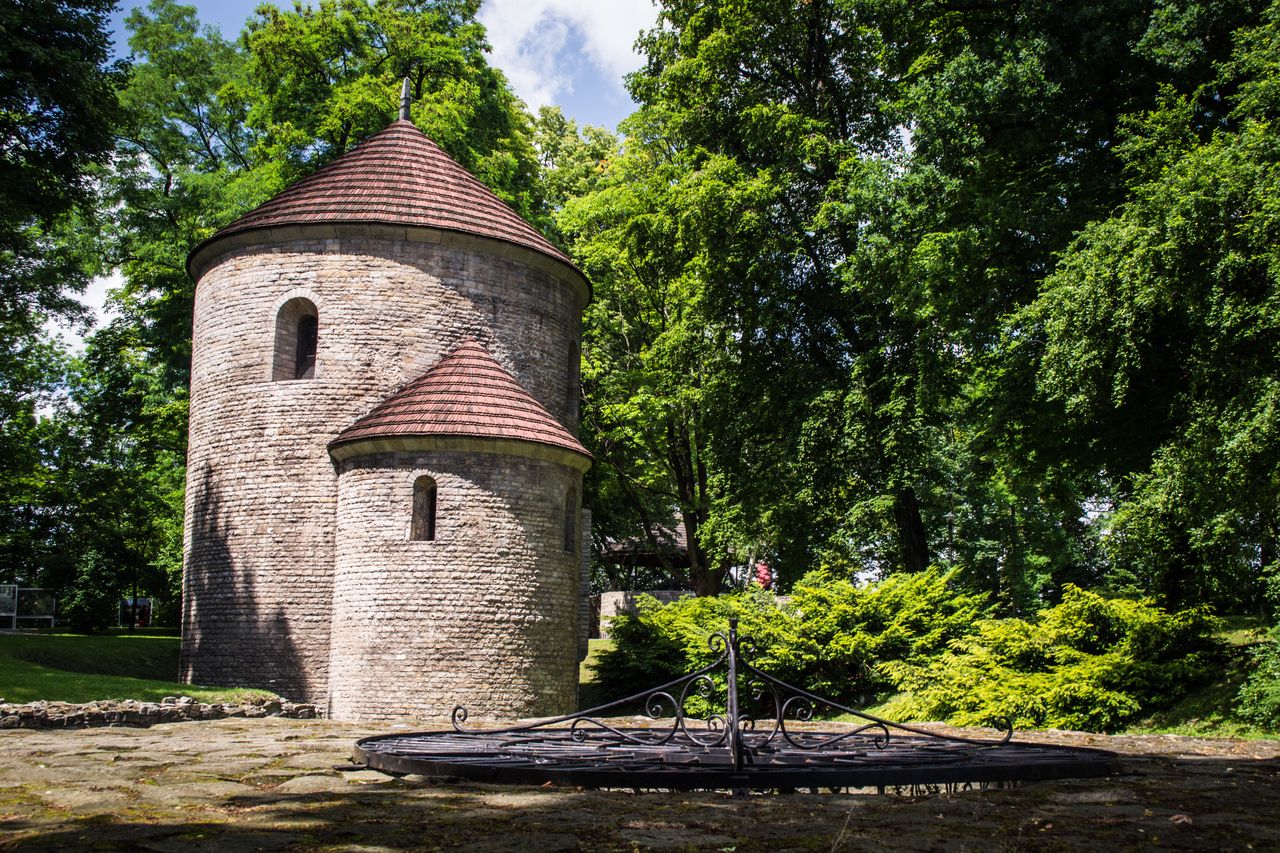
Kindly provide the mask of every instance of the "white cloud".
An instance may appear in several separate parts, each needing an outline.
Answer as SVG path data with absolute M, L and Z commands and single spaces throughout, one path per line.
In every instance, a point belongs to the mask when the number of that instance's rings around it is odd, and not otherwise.
M 505 72 L 517 94 L 533 109 L 552 104 L 573 91 L 574 68 L 584 61 L 594 73 L 590 74 L 622 94 L 622 76 L 641 66 L 641 58 L 632 47 L 640 32 L 653 26 L 657 13 L 652 0 L 487 0 L 478 17 L 486 27 L 493 50 L 491 62 Z

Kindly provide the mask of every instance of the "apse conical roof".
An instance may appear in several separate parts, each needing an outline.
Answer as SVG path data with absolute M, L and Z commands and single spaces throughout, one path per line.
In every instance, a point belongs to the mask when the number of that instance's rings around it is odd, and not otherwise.
M 440 436 L 492 438 L 531 442 L 558 447 L 591 458 L 587 449 L 508 373 L 475 338 L 468 338 L 427 372 L 375 407 L 371 412 L 340 432 L 329 448 L 365 439 Z
M 362 223 L 428 227 L 487 237 L 523 246 L 575 268 L 570 259 L 409 121 L 401 119 L 217 232 L 193 251 L 192 256 L 204 246 L 227 236 L 260 228 L 317 224 Z

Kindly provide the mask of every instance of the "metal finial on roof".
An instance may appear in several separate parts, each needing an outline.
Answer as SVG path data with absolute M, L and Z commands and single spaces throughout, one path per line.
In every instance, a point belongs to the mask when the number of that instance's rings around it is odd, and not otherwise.
M 410 80 L 406 76 L 403 81 L 401 94 L 399 118 L 402 120 L 410 120 L 410 105 L 411 101 L 410 90 Z

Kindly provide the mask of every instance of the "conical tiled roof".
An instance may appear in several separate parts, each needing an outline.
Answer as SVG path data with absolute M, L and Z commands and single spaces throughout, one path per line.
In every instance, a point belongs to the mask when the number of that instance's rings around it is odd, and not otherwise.
M 532 442 L 562 448 L 591 458 L 586 448 L 539 403 L 473 338 L 468 338 L 426 373 L 377 406 L 369 413 L 338 434 L 329 447 L 365 439 L 394 437 L 447 436 L 494 438 Z
M 228 235 L 272 226 L 343 223 L 366 223 L 430 227 L 493 238 L 532 249 L 573 267 L 573 262 L 409 121 L 401 119 L 216 233 L 200 247 Z

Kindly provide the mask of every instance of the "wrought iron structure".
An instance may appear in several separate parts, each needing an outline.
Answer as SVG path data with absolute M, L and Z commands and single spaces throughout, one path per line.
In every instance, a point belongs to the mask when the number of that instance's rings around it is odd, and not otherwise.
M 496 730 L 468 729 L 468 711 L 459 705 L 452 714 L 453 730 L 368 737 L 356 743 L 355 762 L 387 772 L 523 784 L 551 783 L 603 788 L 772 790 L 906 787 L 1001 783 L 1054 778 L 1102 776 L 1111 772 L 1115 754 L 1099 750 L 1013 742 L 1011 725 L 995 740 L 960 737 L 883 719 L 783 682 L 755 667 L 743 654 L 756 651 L 752 640 L 738 637 L 736 620 L 730 620 L 727 632 L 714 634 L 708 642 L 717 659 L 706 667 L 655 688 L 581 712 Z M 844 731 L 817 731 L 807 728 L 820 709 L 842 712 L 860 721 Z M 623 727 L 609 718 L 641 705 L 651 725 Z M 699 716 L 688 709 L 692 705 L 705 710 L 722 694 L 724 705 Z

